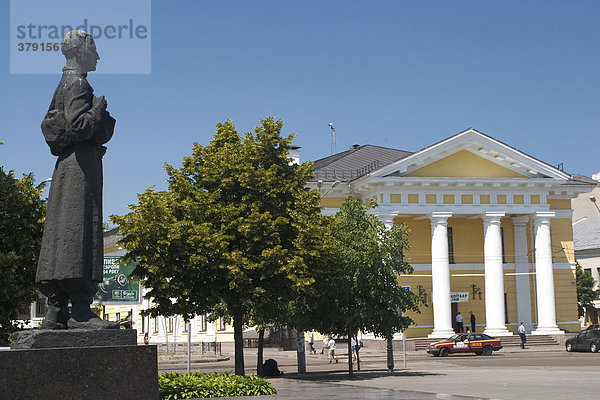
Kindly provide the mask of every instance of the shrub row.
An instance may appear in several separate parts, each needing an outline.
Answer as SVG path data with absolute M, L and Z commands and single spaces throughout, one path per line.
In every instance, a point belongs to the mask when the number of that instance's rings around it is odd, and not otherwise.
M 271 384 L 265 380 L 256 376 L 248 376 L 248 377 L 232 375 L 228 373 L 214 373 L 210 374 L 195 372 L 190 374 L 172 373 L 168 373 L 160 374 L 158 380 L 161 399 L 166 400 L 218 397 L 249 396 L 266 395 L 277 394 L 276 390 Z

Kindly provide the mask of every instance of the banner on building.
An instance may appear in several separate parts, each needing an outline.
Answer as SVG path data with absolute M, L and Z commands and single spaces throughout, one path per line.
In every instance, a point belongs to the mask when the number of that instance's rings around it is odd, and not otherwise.
M 453 303 L 464 302 L 468 302 L 469 300 L 469 292 L 451 292 L 451 302 Z
M 104 257 L 103 280 L 98 286 L 98 290 L 94 300 L 94 304 L 132 304 L 141 302 L 141 286 L 139 280 L 132 278 L 131 275 L 138 263 L 122 264 L 118 264 L 118 257 Z

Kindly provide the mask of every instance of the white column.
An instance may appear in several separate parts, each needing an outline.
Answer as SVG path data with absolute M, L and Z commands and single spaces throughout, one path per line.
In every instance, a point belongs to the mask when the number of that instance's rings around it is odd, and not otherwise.
M 516 289 L 517 319 L 516 324 L 523 322 L 527 332 L 531 332 L 533 328 L 531 314 L 531 303 L 529 265 L 527 243 L 527 224 L 529 220 L 529 216 L 525 215 L 512 218 L 514 237 L 515 269 L 516 276 L 515 277 Z
M 501 218 L 506 214 L 503 212 L 488 212 L 483 216 L 484 228 L 484 256 L 485 278 L 485 303 L 486 325 L 484 333 L 494 336 L 512 335 L 506 328 L 505 323 L 504 290 L 504 283 L 501 230 Z
M 555 292 L 554 287 L 552 253 L 550 223 L 550 218 L 554 217 L 555 212 L 550 211 L 548 212 L 537 212 L 534 220 L 535 224 L 535 258 L 536 280 L 537 302 L 538 319 L 537 328 L 532 334 L 563 334 L 564 332 L 558 329 L 556 322 Z
M 452 327 L 450 284 L 450 272 L 448 252 L 447 219 L 452 216 L 452 212 L 433 212 L 430 217 L 431 221 L 431 230 L 432 240 L 431 244 L 432 266 L 432 298 L 434 318 L 434 331 L 427 337 L 434 338 L 446 338 L 454 334 Z

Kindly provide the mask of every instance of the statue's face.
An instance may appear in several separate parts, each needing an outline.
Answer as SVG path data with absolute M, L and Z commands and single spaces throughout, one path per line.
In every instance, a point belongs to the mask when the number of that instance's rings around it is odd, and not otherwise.
M 80 66 L 86 71 L 95 71 L 96 69 L 97 62 L 100 58 L 97 52 L 94 40 L 89 36 L 86 41 L 86 45 L 82 47 L 81 52 L 78 56 Z

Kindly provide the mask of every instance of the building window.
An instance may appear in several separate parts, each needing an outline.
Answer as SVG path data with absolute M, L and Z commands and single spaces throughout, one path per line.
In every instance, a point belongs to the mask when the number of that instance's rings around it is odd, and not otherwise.
M 191 320 L 189 321 L 187 321 L 183 320 L 183 332 L 186 333 L 188 332 L 188 323 L 191 324 Z
M 501 238 L 502 254 L 502 262 L 503 264 L 506 263 L 505 244 L 504 228 L 502 227 L 500 227 Z
M 453 241 L 453 230 L 452 226 L 447 228 L 448 248 L 448 255 L 449 263 L 451 264 L 455 264 L 454 254 Z
M 202 332 L 206 332 L 207 330 L 207 319 L 205 315 L 203 315 L 199 317 L 200 319 L 200 327 L 199 331 Z
M 225 325 L 224 321 L 222 317 L 221 316 L 218 320 L 217 329 L 220 331 L 224 331 L 225 329 Z
M 155 317 L 154 319 L 153 317 L 154 325 L 154 333 L 158 333 L 159 331 L 159 321 L 157 317 Z
M 149 321 L 149 317 L 147 316 L 142 315 L 141 318 L 141 323 L 142 331 L 143 333 L 147 333 L 149 331 L 149 327 L 148 325 Z
M 169 318 L 168 316 L 168 322 L 167 333 L 172 333 L 174 328 L 174 317 L 170 316 Z
M 118 312 L 115 314 L 116 322 L 119 322 L 120 320 L 120 313 Z
M 46 299 L 44 298 L 38 298 L 35 305 L 35 309 L 36 315 L 34 316 L 42 316 L 45 314 L 46 308 Z

